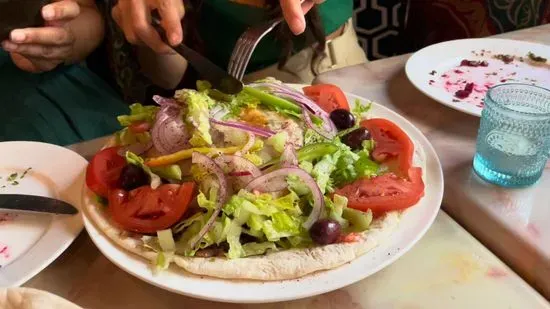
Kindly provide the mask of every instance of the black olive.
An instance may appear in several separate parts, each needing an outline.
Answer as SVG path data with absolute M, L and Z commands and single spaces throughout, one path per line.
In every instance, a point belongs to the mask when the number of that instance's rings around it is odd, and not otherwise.
M 133 164 L 129 164 L 124 166 L 121 172 L 120 177 L 120 182 L 121 186 L 124 190 L 129 191 L 148 184 L 150 180 L 148 174 L 141 168 Z
M 366 140 L 370 140 L 371 139 L 371 135 L 369 131 L 365 128 L 359 128 L 347 134 L 342 137 L 342 142 L 354 150 L 358 150 L 362 148 L 362 142 Z
M 340 238 L 341 232 L 341 226 L 337 221 L 328 219 L 323 219 L 316 222 L 312 226 L 309 231 L 311 237 L 314 242 L 321 245 L 325 245 L 335 243 Z
M 351 128 L 355 125 L 355 117 L 348 111 L 344 109 L 336 109 L 330 113 L 330 118 L 338 130 L 343 130 Z

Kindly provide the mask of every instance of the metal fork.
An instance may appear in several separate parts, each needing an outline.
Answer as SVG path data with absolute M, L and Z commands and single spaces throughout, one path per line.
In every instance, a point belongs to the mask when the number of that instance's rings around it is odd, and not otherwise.
M 271 31 L 285 19 L 282 17 L 277 18 L 259 26 L 250 28 L 240 36 L 234 48 L 228 64 L 228 73 L 232 76 L 239 80 L 242 80 L 249 62 L 254 51 L 259 42 Z M 310 0 L 300 0 L 301 4 Z

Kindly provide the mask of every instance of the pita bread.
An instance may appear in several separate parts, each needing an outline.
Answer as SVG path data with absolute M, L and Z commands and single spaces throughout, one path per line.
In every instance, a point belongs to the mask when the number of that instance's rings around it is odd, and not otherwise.
M 401 216 L 401 212 L 391 212 L 380 218 L 376 219 L 368 230 L 360 234 L 360 241 L 352 243 L 341 243 L 304 249 L 294 249 L 269 253 L 265 255 L 237 259 L 189 257 L 175 256 L 174 261 L 176 265 L 193 274 L 226 279 L 236 279 L 270 281 L 294 279 L 320 271 L 336 268 L 357 258 L 373 249 L 388 239 L 397 227 Z M 112 241 L 123 248 L 152 262 L 156 260 L 157 254 L 152 250 L 144 247 L 139 235 L 133 235 L 119 228 L 110 218 L 105 207 L 96 202 L 91 192 L 87 188 L 83 203 L 86 216 Z M 414 165 L 424 167 L 425 158 L 422 148 L 415 144 Z M 426 174 L 423 167 L 424 175 L 424 181 Z
M 5 289 L 0 289 L 0 309 L 82 309 L 82 308 L 56 295 L 44 291 L 28 288 L 9 288 Z

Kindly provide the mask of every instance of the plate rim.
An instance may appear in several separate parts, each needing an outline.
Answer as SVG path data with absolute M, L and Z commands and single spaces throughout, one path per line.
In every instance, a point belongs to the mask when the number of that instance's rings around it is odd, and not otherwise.
M 87 211 L 83 210 L 84 225 L 92 241 L 105 257 L 122 270 L 131 275 L 154 286 L 179 294 L 200 299 L 229 303 L 247 303 L 252 304 L 280 302 L 301 299 L 318 295 L 345 287 L 364 279 L 389 266 L 407 252 L 424 236 L 435 220 L 439 212 L 443 198 L 444 184 L 443 170 L 437 153 L 425 135 L 412 123 L 396 112 L 376 102 L 372 102 L 376 107 L 381 109 L 386 113 L 391 114 L 391 118 L 398 118 L 400 122 L 407 123 L 408 127 L 407 132 L 411 131 L 422 140 L 423 150 L 427 159 L 432 160 L 436 170 L 430 172 L 437 176 L 433 183 L 439 183 L 439 190 L 433 193 L 433 199 L 437 201 L 437 206 L 427 205 L 430 216 L 425 219 L 425 223 L 415 236 L 406 245 L 369 271 L 367 275 L 360 275 L 350 280 L 339 280 L 338 284 L 319 289 L 313 292 L 272 297 L 267 299 L 249 298 L 244 296 L 226 297 L 208 295 L 208 291 L 197 293 L 179 289 L 165 283 L 159 283 L 148 267 L 147 272 L 141 273 L 143 267 L 134 269 L 125 265 L 123 261 L 118 260 L 114 255 L 122 255 L 128 261 L 138 260 L 142 265 L 149 266 L 146 260 L 127 251 L 112 242 L 87 216 Z M 82 198 L 83 209 L 86 203 L 91 201 L 90 189 L 84 188 Z M 338 271 L 361 258 L 370 255 L 366 253 L 346 265 L 330 270 L 319 272 L 323 274 Z M 260 286 L 274 283 L 284 285 L 285 282 L 300 282 L 301 278 L 286 281 L 264 282 L 257 282 Z M 348 98 L 355 100 L 370 101 L 362 97 L 348 93 L 345 93 Z M 177 277 L 188 273 L 181 269 L 176 268 Z M 387 241 L 378 246 L 383 247 L 391 243 Z M 205 278 L 210 280 L 231 281 L 212 278 Z M 290 86 L 299 87 L 303 85 L 289 84 Z M 195 278 L 202 276 L 190 275 Z M 111 249 L 116 251 L 114 253 L 110 252 Z
M 466 44 L 469 42 L 489 42 L 498 42 L 501 44 L 520 44 L 526 46 L 538 46 L 538 48 L 550 48 L 550 45 L 546 45 L 541 43 L 529 41 L 525 41 L 503 38 L 494 38 L 491 37 L 487 38 L 472 38 L 451 40 L 438 43 L 427 46 L 413 53 L 407 60 L 405 67 L 405 73 L 408 79 L 415 88 L 438 103 L 463 113 L 480 118 L 482 109 L 474 111 L 473 109 L 461 108 L 461 106 L 469 106 L 471 105 L 455 104 L 450 103 L 438 97 L 434 92 L 428 90 L 429 88 L 424 85 L 424 79 L 419 78 L 418 73 L 414 72 L 412 66 L 416 65 L 425 56 L 424 54 L 434 49 L 440 48 L 443 46 L 455 44 Z
M 59 217 L 53 217 L 49 225 L 40 238 L 35 244 L 24 253 L 5 267 L 0 268 L 0 274 L 10 268 L 11 265 L 19 260 L 28 256 L 33 253 L 33 249 L 40 243 L 44 241 L 44 237 L 49 236 L 50 237 L 58 235 L 57 230 L 61 224 L 67 224 L 70 228 L 60 235 L 67 236 L 62 243 L 57 247 L 48 251 L 47 258 L 32 261 L 36 263 L 30 267 L 27 265 L 26 271 L 17 279 L 10 281 L 7 277 L 5 287 L 19 287 L 37 275 L 56 260 L 60 256 L 64 253 L 80 234 L 84 228 L 84 223 L 82 219 L 82 204 L 81 198 L 77 198 L 75 193 L 74 203 L 70 203 L 81 212 L 75 216 Z M 88 162 L 87 160 L 77 153 L 63 146 L 41 142 L 33 141 L 5 141 L 0 143 L 0 147 L 19 147 L 19 145 L 31 145 L 34 147 L 45 149 L 51 149 L 72 156 L 75 161 L 81 161 L 82 165 L 82 170 L 76 181 L 84 184 L 84 172 Z M 77 193 L 81 196 L 82 192 L 81 186 L 77 184 L 74 188 L 79 188 Z M 51 230 L 54 225 L 58 228 Z

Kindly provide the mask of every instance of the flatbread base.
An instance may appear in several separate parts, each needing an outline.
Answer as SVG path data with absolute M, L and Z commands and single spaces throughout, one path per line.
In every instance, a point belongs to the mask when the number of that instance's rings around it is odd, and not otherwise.
M 399 223 L 400 214 L 396 212 L 387 213 L 383 218 L 376 219 L 369 230 L 359 234 L 361 240 L 351 243 L 341 243 L 304 249 L 294 249 L 269 253 L 265 255 L 238 259 L 189 257 L 175 255 L 174 260 L 175 264 L 189 272 L 194 274 L 226 279 L 241 279 L 269 281 L 295 279 L 319 271 L 333 269 L 351 261 L 371 250 L 389 238 Z M 95 202 L 92 198 L 93 194 L 89 190 L 85 197 L 84 203 L 86 214 L 94 223 L 109 239 L 125 249 L 152 262 L 157 259 L 157 253 L 150 249 L 144 247 L 141 239 L 121 229 L 110 219 L 105 207 Z
M 0 309 L 82 309 L 82 308 L 56 295 L 43 291 L 30 288 L 8 288 L 4 289 L 0 289 Z
M 270 281 L 296 279 L 317 272 L 336 268 L 354 260 L 360 256 L 370 251 L 388 239 L 397 227 L 402 213 L 398 212 L 391 212 L 382 217 L 374 220 L 369 230 L 360 234 L 360 240 L 353 243 L 342 243 L 304 249 L 294 249 L 269 253 L 265 255 L 238 259 L 189 257 L 175 256 L 174 261 L 176 265 L 193 274 L 225 279 L 236 279 Z M 110 218 L 106 212 L 107 208 L 96 202 L 90 190 L 86 187 L 83 201 L 84 211 L 89 219 L 113 242 L 125 249 L 152 262 L 156 260 L 158 254 L 152 250 L 142 246 L 142 240 L 119 228 Z M 423 167 L 423 178 L 426 182 L 425 155 L 423 150 L 414 140 L 415 148 L 413 159 L 413 165 Z M 114 140 L 111 140 L 109 144 L 113 144 Z

